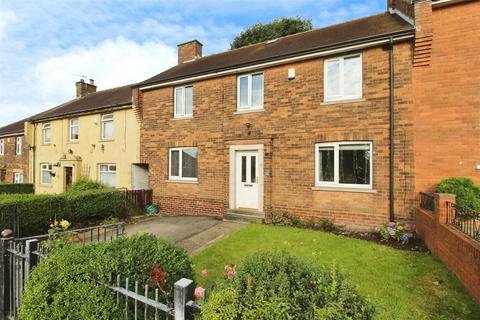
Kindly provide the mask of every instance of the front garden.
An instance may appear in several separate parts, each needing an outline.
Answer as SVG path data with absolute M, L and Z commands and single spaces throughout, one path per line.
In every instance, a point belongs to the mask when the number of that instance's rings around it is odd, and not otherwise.
M 456 277 L 436 258 L 428 253 L 394 249 L 374 243 L 321 232 L 294 228 L 252 224 L 240 230 L 192 257 L 196 274 L 200 275 L 202 270 L 207 270 L 208 275 L 204 278 L 198 275 L 197 282 L 208 290 L 213 287 L 216 281 L 224 277 L 224 264 L 239 264 L 247 256 L 259 250 L 284 250 L 295 256 L 311 261 L 317 265 L 337 266 L 350 277 L 350 282 L 358 288 L 359 293 L 368 298 L 377 310 L 376 319 L 478 319 L 480 308 L 466 292 Z

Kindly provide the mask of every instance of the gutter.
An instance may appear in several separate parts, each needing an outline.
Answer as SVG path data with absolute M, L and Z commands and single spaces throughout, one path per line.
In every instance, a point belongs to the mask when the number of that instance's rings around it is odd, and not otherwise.
M 389 154 L 389 162 L 390 166 L 389 171 L 389 193 L 390 197 L 389 208 L 389 219 L 391 223 L 395 221 L 394 203 L 395 199 L 394 192 L 394 153 L 394 119 L 395 121 L 394 114 L 394 87 L 395 83 L 394 76 L 395 78 L 394 69 L 394 45 L 393 38 L 390 38 L 389 54 L 390 80 L 390 92 L 389 111 L 390 115 L 389 124 L 390 129 L 389 136 L 390 143 Z
M 302 54 L 297 53 L 293 56 L 287 56 L 282 59 L 274 58 L 277 60 L 267 60 L 265 62 L 242 66 L 241 65 L 234 68 L 230 68 L 217 69 L 217 71 L 205 73 L 200 73 L 199 75 L 186 78 L 180 78 L 162 82 L 153 82 L 150 84 L 132 86 L 132 88 L 138 88 L 141 90 L 145 90 L 181 84 L 212 78 L 220 76 L 245 72 L 258 69 L 310 59 L 356 50 L 388 44 L 392 38 L 396 42 L 414 38 L 414 29 L 404 30 L 393 34 L 369 37 L 340 43 L 333 45 L 326 46 L 311 50 Z M 349 44 L 352 45 L 344 47 Z
M 15 132 L 9 132 L 4 134 L 0 134 L 0 138 L 12 137 L 24 135 L 24 131 L 19 131 Z
M 133 106 L 132 102 L 127 103 L 118 105 L 112 105 L 85 111 L 81 112 L 77 112 L 75 111 L 63 113 L 61 115 L 49 117 L 32 119 L 29 121 L 32 123 L 44 122 L 45 121 L 61 119 L 66 118 L 72 116 L 79 116 L 93 114 L 100 112 L 120 110 L 132 108 Z
M 464 2 L 469 2 L 473 0 L 442 0 L 438 1 L 432 2 L 432 8 L 434 9 L 443 7 L 451 5 L 458 4 Z

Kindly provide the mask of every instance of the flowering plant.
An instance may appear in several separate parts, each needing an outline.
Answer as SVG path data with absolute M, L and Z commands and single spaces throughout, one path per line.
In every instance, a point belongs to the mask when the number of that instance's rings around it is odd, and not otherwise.
M 401 222 L 385 222 L 380 229 L 380 234 L 384 242 L 385 241 L 394 240 L 400 242 L 405 243 L 403 244 L 407 243 L 412 236 L 412 234 L 406 231 L 405 224 Z
M 71 224 L 69 221 L 63 219 L 61 220 L 55 220 L 50 224 L 50 228 L 48 231 L 49 236 L 47 242 L 47 247 L 53 250 L 57 248 L 60 248 L 67 244 L 71 239 L 71 234 L 67 231 Z

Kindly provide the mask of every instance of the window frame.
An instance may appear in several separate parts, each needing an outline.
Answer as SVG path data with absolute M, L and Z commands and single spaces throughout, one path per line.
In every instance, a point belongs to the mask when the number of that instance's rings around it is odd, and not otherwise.
M 42 143 L 45 145 L 50 145 L 51 143 L 51 124 L 49 123 L 44 123 L 42 126 Z M 50 139 L 47 143 L 46 138 L 46 134 L 45 134 L 47 129 L 49 130 L 50 134 Z
M 188 118 L 192 118 L 193 116 L 193 105 L 194 105 L 193 101 L 194 95 L 193 84 L 190 85 L 178 86 L 174 88 L 174 117 L 175 119 Z M 192 88 L 192 109 L 191 113 L 187 114 L 186 111 L 186 88 Z M 177 114 L 177 90 L 182 90 L 182 112 L 181 114 Z
M 69 141 L 72 142 L 77 142 L 79 139 L 79 118 L 72 118 L 70 119 L 69 120 Z M 77 138 L 75 139 L 72 138 L 72 128 L 74 128 L 74 127 L 78 128 Z M 77 120 L 77 124 L 76 125 L 72 125 L 72 121 L 75 121 L 73 120 Z
M 118 165 L 114 163 L 99 163 L 98 166 L 98 182 L 101 183 L 102 183 L 101 174 L 104 173 L 115 173 L 115 186 L 111 187 L 112 186 L 108 186 L 106 187 L 112 188 L 116 188 L 117 184 L 117 177 L 118 169 Z M 103 166 L 107 166 L 107 171 L 105 171 L 101 170 L 102 165 Z M 110 169 L 111 166 L 115 166 L 115 171 L 111 170 Z
M 342 56 L 338 56 L 330 58 L 324 60 L 324 103 L 339 101 L 363 99 L 363 57 L 362 53 L 355 53 L 351 54 Z M 345 90 L 344 63 L 345 59 L 351 58 L 353 57 L 359 57 L 360 61 L 360 93 L 357 95 L 345 96 Z M 328 70 L 327 66 L 328 62 L 335 61 L 333 60 L 337 60 L 340 62 L 339 67 L 340 95 L 338 96 L 331 97 L 328 95 L 329 91 L 327 73 L 328 75 Z
M 168 171 L 168 176 L 170 181 L 187 181 L 194 182 L 198 181 L 198 147 L 178 147 L 174 148 L 170 148 L 169 150 Z M 186 149 L 195 149 L 197 152 L 197 161 L 196 165 L 197 167 L 196 169 L 197 177 L 182 177 L 182 167 L 183 153 L 182 151 Z M 174 151 L 179 151 L 179 175 L 177 176 L 172 176 L 171 172 L 172 166 L 172 152 Z
M 265 86 L 264 87 L 265 79 L 265 75 L 263 71 L 255 72 L 247 74 L 237 75 L 237 112 L 242 112 L 256 110 L 263 110 L 264 106 Z M 262 103 L 259 105 L 252 105 L 253 95 L 253 83 L 252 78 L 257 75 L 262 75 Z M 241 92 L 240 79 L 247 77 L 247 94 L 248 106 L 241 106 L 240 103 L 241 96 Z
M 18 155 L 22 155 L 23 143 L 23 137 L 16 137 L 15 144 L 15 154 Z
M 14 172 L 14 183 L 16 184 L 20 184 L 24 182 L 24 176 L 22 172 Z M 17 177 L 21 177 L 18 182 L 17 181 Z
M 4 156 L 5 154 L 5 140 L 4 138 L 0 138 L 0 156 Z
M 43 171 L 50 172 L 51 177 L 53 178 L 53 174 L 52 176 L 53 170 L 53 165 L 50 163 L 40 163 L 40 184 L 43 185 L 51 185 L 53 181 L 52 182 L 52 178 L 49 183 L 44 182 L 43 177 Z M 47 168 L 46 170 L 44 167 L 45 165 Z
M 114 114 L 112 113 L 107 113 L 109 114 L 105 114 L 101 115 L 101 140 L 107 141 L 114 140 L 114 132 L 115 134 L 114 125 Z M 105 124 L 109 122 L 113 123 L 112 124 L 112 136 L 110 137 L 106 137 L 105 134 Z M 111 116 L 111 120 L 105 120 L 105 116 L 106 118 L 107 116 Z
M 373 145 L 372 141 L 340 141 L 336 142 L 316 143 L 314 151 L 315 163 L 315 187 L 329 187 L 343 189 L 354 189 L 373 190 Z M 369 145 L 370 155 L 370 163 L 369 172 L 370 170 L 369 184 L 354 184 L 340 183 L 339 180 L 340 165 L 339 154 L 340 146 L 345 145 L 355 145 L 357 144 L 362 144 Z M 318 153 L 320 147 L 334 147 L 334 181 L 319 181 L 319 151 Z

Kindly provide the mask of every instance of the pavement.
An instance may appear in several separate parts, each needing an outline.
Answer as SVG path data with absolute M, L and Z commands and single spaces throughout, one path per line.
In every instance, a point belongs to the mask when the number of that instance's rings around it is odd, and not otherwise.
M 154 216 L 143 219 L 127 224 L 125 230 L 127 234 L 131 234 L 139 232 L 146 232 L 151 233 L 160 238 L 172 241 L 185 248 L 191 254 L 198 252 L 231 233 L 247 225 L 247 223 L 240 221 L 229 221 L 221 220 L 210 217 L 188 216 L 176 216 L 172 217 L 158 216 Z

